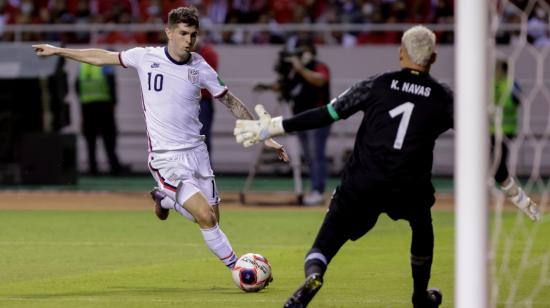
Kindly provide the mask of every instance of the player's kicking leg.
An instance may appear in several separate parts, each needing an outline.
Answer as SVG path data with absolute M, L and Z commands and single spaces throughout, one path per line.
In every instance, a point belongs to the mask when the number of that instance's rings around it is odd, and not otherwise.
M 185 201 L 183 206 L 195 219 L 201 231 L 205 242 L 210 250 L 230 269 L 232 269 L 237 261 L 237 257 L 227 237 L 218 225 L 218 216 L 215 208 L 210 206 L 201 192 L 197 192 L 190 197 Z
M 219 226 L 219 213 L 218 209 L 219 197 L 216 187 L 213 172 L 210 166 L 209 157 L 205 145 L 184 152 L 156 153 L 149 155 L 149 167 L 152 174 L 160 188 L 155 188 L 151 193 L 155 206 L 155 212 L 158 218 L 162 220 L 167 219 L 169 210 L 174 210 L 191 221 L 197 223 L 207 246 L 228 268 L 232 269 L 237 260 L 237 258 L 227 237 Z
M 541 213 L 539 209 L 537 204 L 533 201 L 517 183 L 512 177 L 508 177 L 505 181 L 501 183 L 501 188 L 504 193 L 513 204 L 520 209 L 533 221 L 538 221 L 541 217 Z
M 227 237 L 219 227 L 219 211 L 217 205 L 210 206 L 202 193 L 195 189 L 193 185 L 188 185 L 184 190 L 183 185 L 178 185 L 177 189 L 178 193 L 166 193 L 163 189 L 156 188 L 150 193 L 155 203 L 155 212 L 158 218 L 162 220 L 167 219 L 169 210 L 175 210 L 189 220 L 198 224 L 206 244 L 209 248 L 228 268 L 232 268 L 236 262 L 237 257 L 232 248 Z M 180 201 L 173 200 L 178 198 Z

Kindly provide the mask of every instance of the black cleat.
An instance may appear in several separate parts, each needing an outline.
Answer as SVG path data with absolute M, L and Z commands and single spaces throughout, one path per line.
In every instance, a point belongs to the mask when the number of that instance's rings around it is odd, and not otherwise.
M 270 276 L 266 281 L 264 287 L 265 289 L 273 280 L 273 276 Z
M 436 288 L 429 288 L 425 293 L 418 296 L 414 294 L 412 299 L 414 308 L 435 308 L 439 307 L 442 302 L 442 294 L 440 290 Z
M 286 308 L 301 308 L 306 307 L 318 291 L 322 286 L 323 282 L 323 277 L 319 274 L 312 274 L 307 277 L 305 281 L 294 293 L 287 301 L 284 306 Z
M 165 209 L 161 207 L 161 201 L 166 197 L 166 193 L 165 193 L 157 188 L 154 188 L 150 193 L 150 194 L 152 198 L 155 203 L 155 213 L 157 217 L 161 220 L 166 220 L 169 214 L 169 209 Z

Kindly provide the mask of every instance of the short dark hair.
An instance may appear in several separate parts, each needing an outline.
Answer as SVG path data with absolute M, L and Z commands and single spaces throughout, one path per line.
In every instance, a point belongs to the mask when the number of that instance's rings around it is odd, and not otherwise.
M 168 27 L 171 28 L 175 26 L 180 23 L 199 28 L 199 23 L 198 10 L 192 6 L 187 7 L 180 7 L 171 10 L 168 14 Z

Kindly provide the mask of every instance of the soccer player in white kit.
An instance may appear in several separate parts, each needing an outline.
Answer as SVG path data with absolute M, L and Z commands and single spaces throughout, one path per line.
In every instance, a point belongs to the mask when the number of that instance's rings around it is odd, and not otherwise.
M 60 48 L 45 44 L 32 45 L 38 56 L 49 56 L 56 55 L 95 65 L 120 65 L 137 69 L 142 92 L 142 105 L 146 122 L 149 150 L 148 164 L 150 170 L 158 185 L 151 193 L 155 204 L 155 211 L 160 220 L 166 219 L 170 209 L 197 223 L 210 250 L 230 269 L 234 266 L 237 258 L 227 237 L 219 227 L 219 198 L 204 139 L 200 134 L 201 124 L 198 117 L 200 105 L 200 89 L 205 88 L 222 103 L 239 119 L 254 119 L 242 102 L 229 91 L 220 77 L 200 55 L 192 51 L 197 39 L 199 26 L 198 11 L 192 7 L 180 7 L 169 12 L 168 17 L 168 24 L 165 30 L 168 40 L 167 47 L 138 47 L 120 52 L 113 52 L 101 49 L 76 49 Z M 288 157 L 283 147 L 271 139 L 264 144 L 274 149 L 282 160 L 288 161 Z

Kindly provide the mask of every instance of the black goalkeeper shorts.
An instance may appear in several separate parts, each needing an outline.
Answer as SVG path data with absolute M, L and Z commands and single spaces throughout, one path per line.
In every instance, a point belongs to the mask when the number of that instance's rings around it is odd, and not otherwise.
M 400 186 L 396 185 L 386 185 L 375 183 L 371 185 L 364 185 L 360 191 L 356 189 L 349 189 L 344 186 L 337 187 L 330 204 L 329 210 L 325 218 L 325 222 L 330 224 L 334 228 L 339 228 L 350 240 L 355 240 L 361 237 L 369 231 L 375 225 L 380 214 L 385 213 L 393 220 L 403 219 L 413 223 L 418 222 L 431 222 L 431 215 L 430 210 L 435 201 L 433 186 L 431 184 L 427 185 L 417 185 L 413 186 L 407 185 Z

